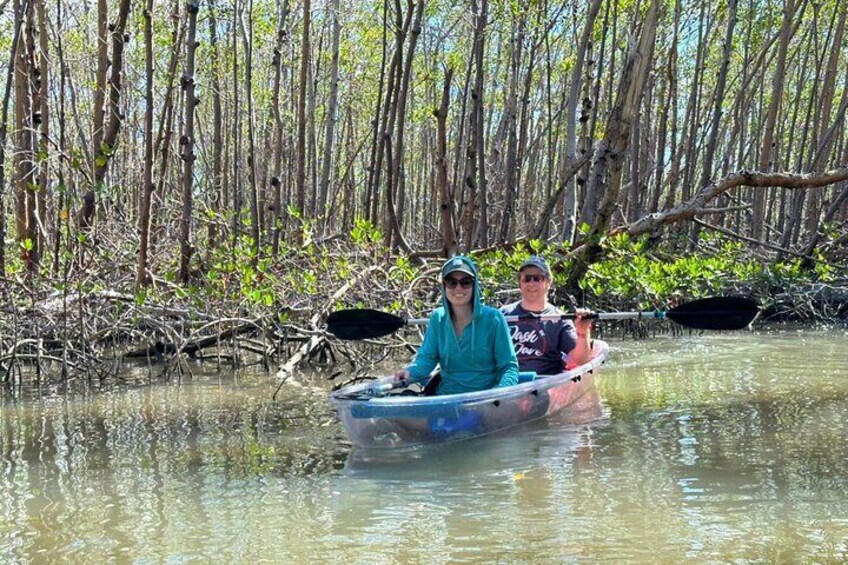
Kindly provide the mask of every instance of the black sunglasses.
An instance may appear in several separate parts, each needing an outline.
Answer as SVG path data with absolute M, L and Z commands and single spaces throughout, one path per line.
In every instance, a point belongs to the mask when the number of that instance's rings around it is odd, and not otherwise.
M 530 274 L 523 274 L 523 280 L 525 283 L 534 282 L 541 282 L 547 279 L 544 275 Z
M 461 279 L 457 279 L 452 277 L 446 277 L 443 281 L 446 288 L 455 289 L 458 285 L 464 288 L 469 288 L 474 284 L 474 279 L 469 277 L 465 277 Z

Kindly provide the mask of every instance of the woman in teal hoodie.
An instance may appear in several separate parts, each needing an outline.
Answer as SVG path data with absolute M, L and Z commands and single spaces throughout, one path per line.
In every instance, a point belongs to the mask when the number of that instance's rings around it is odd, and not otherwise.
M 503 315 L 499 310 L 482 304 L 477 267 L 469 257 L 456 256 L 446 261 L 441 271 L 442 281 L 442 307 L 435 309 L 431 315 L 423 342 L 411 364 L 394 375 L 399 381 L 416 382 L 427 377 L 438 364 L 441 369 L 441 379 L 435 394 L 455 394 L 513 385 L 518 382 L 518 366 L 513 344 Z

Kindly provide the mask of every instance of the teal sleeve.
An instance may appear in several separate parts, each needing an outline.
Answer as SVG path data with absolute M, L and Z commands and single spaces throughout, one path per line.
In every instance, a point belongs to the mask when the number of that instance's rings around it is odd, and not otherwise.
M 518 364 L 514 347 L 504 315 L 500 311 L 496 311 L 494 346 L 494 353 L 497 371 L 497 375 L 499 380 L 497 387 L 504 387 L 514 385 L 518 383 Z
M 439 317 L 434 313 L 430 317 L 423 341 L 411 363 L 406 368 L 410 374 L 411 382 L 415 382 L 419 381 L 430 374 L 439 362 L 438 345 L 438 339 Z

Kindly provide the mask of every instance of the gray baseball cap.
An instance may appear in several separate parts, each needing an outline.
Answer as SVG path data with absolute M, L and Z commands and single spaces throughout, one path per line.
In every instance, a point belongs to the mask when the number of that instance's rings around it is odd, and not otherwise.
M 551 279 L 551 272 L 549 267 L 547 263 L 544 259 L 537 255 L 533 255 L 524 261 L 519 268 L 519 272 L 523 271 L 526 268 L 531 267 L 535 267 L 539 269 L 543 274 L 546 278 Z

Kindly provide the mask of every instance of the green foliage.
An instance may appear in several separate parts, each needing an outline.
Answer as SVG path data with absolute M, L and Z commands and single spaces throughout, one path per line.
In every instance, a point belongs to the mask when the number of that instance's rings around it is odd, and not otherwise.
M 205 273 L 202 287 L 197 288 L 197 292 L 216 298 L 234 299 L 255 307 L 273 307 L 277 302 L 279 280 L 273 268 L 273 261 L 269 258 L 271 249 L 264 249 L 262 258 L 254 262 L 255 245 L 254 240 L 246 235 L 237 240 L 237 249 L 233 252 L 223 249 L 217 249 L 212 256 L 212 268 Z
M 701 240 L 709 243 L 710 250 L 684 254 L 668 254 L 661 250 L 649 250 L 647 238 L 632 239 L 626 234 L 620 234 L 604 241 L 606 254 L 603 260 L 591 266 L 585 278 L 581 282 L 581 288 L 596 297 L 606 297 L 616 300 L 636 301 L 641 307 L 656 305 L 675 295 L 693 298 L 719 294 L 730 288 L 741 287 L 771 289 L 820 280 L 831 280 L 834 275 L 833 268 L 820 262 L 812 272 L 804 271 L 798 259 L 766 263 L 751 254 L 742 243 L 723 240 L 717 236 L 704 235 Z
M 302 215 L 299 209 L 294 205 L 289 205 L 287 208 L 287 213 L 293 218 L 297 220 L 301 220 L 302 219 Z
M 564 75 L 570 73 L 576 64 L 577 62 L 577 57 L 574 55 L 569 55 L 571 56 L 565 57 L 561 60 L 559 65 L 559 69 Z
M 396 259 L 392 272 L 393 275 L 398 275 L 400 279 L 405 282 L 410 282 L 418 276 L 418 271 L 406 257 L 400 256 Z
M 837 278 L 837 273 L 833 266 L 823 261 L 818 261 L 814 267 L 814 271 L 818 279 L 823 282 L 834 282 Z M 814 255 L 819 259 L 823 259 L 822 254 L 817 250 Z
M 700 257 L 693 255 L 667 259 L 656 255 L 650 255 L 645 252 L 645 239 L 631 241 L 627 234 L 621 234 L 607 240 L 607 255 L 604 260 L 592 266 L 580 286 L 598 296 L 609 293 L 626 300 L 636 300 L 643 306 L 661 302 L 676 294 L 698 297 L 717 292 L 732 274 L 733 266 L 738 260 L 735 246 L 726 247 L 717 255 L 710 257 Z
M 378 244 L 383 241 L 383 236 L 382 231 L 369 221 L 361 218 L 356 218 L 350 235 L 352 240 L 357 246 L 364 247 L 369 247 Z

